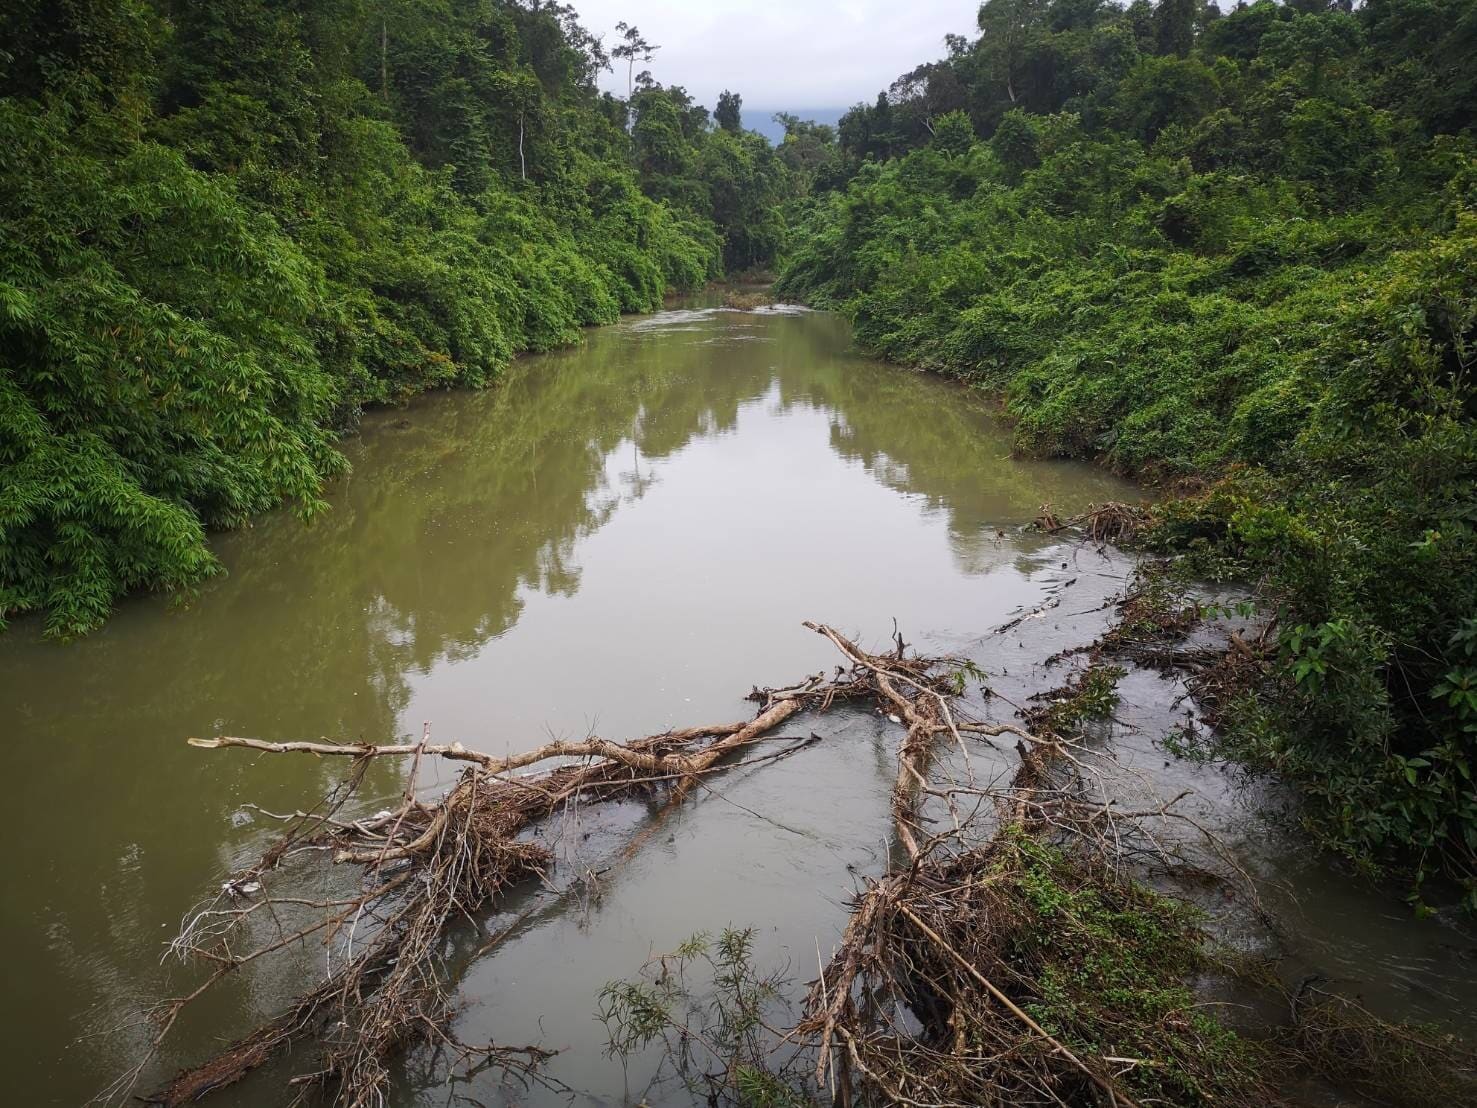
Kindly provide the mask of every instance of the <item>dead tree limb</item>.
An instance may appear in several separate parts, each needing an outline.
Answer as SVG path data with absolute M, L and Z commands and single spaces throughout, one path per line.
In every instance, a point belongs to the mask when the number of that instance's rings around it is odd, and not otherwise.
M 933 674 L 940 661 L 895 655 L 871 656 L 829 627 L 807 625 L 836 645 L 847 661 L 830 679 L 817 675 L 791 686 L 751 693 L 761 706 L 751 719 L 664 732 L 621 745 L 598 737 L 550 743 L 502 758 L 455 743 L 371 744 L 269 741 L 229 736 L 187 740 L 193 748 L 349 759 L 346 779 L 310 811 L 284 818 L 280 834 L 256 861 L 231 875 L 217 894 L 191 912 L 171 948 L 179 958 L 212 967 L 196 990 L 157 1007 L 157 1031 L 147 1055 L 98 1099 L 121 1099 L 129 1093 L 187 1006 L 224 979 L 262 958 L 291 956 L 311 942 L 324 948 L 328 967 L 320 983 L 242 1039 L 168 1082 L 148 1099 L 166 1107 L 186 1104 L 239 1080 L 299 1042 L 317 1041 L 315 1068 L 290 1078 L 296 1089 L 321 1088 L 342 1108 L 368 1108 L 384 1103 L 392 1056 L 416 1045 L 449 1046 L 462 1056 L 518 1062 L 496 1047 L 470 1048 L 451 1036 L 453 974 L 440 954 L 448 927 L 490 911 L 509 886 L 549 872 L 555 861 L 547 848 L 520 835 L 567 808 L 665 789 L 668 811 L 683 801 L 702 777 L 720 769 L 728 756 L 765 737 L 801 711 L 827 709 L 837 702 L 868 702 L 909 721 L 908 758 L 925 759 L 933 731 L 955 727 L 945 703 L 948 687 Z M 407 784 L 393 809 L 362 819 L 344 815 L 372 762 L 386 758 L 411 758 Z M 303 866 L 344 866 L 343 894 L 314 900 L 277 889 L 300 879 Z M 426 760 L 466 764 L 454 785 L 436 801 L 417 800 L 416 777 Z

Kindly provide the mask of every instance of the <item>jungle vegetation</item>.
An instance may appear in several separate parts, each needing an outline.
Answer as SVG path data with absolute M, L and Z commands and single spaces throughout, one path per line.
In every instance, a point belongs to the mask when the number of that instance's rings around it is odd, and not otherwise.
M 945 58 L 922 65 L 844 117 L 782 272 L 782 292 L 850 315 L 860 342 L 887 357 L 949 374 L 999 394 L 1023 451 L 1093 459 L 1176 493 L 1159 508 L 1158 544 L 1196 554 L 1196 567 L 1256 582 L 1279 620 L 1278 652 L 1230 713 L 1220 748 L 1299 785 L 1309 827 L 1366 868 L 1393 866 L 1416 880 L 1444 871 L 1477 908 L 1477 396 L 1477 5 L 1470 0 L 1259 1 L 1226 10 L 1194 0 L 1116 5 L 1096 0 L 988 0 L 978 11 L 978 38 L 950 37 Z
M 787 116 L 779 148 L 742 129 L 740 95 L 725 91 L 712 112 L 646 70 L 660 48 L 628 25 L 608 48 L 551 0 L 15 0 L 0 12 L 0 619 L 35 611 L 59 638 L 95 629 L 129 590 L 190 588 L 219 570 L 205 535 L 286 502 L 311 517 L 343 461 L 335 443 L 365 409 L 431 388 L 492 382 L 515 354 L 577 340 L 580 330 L 729 272 L 782 265 L 780 292 L 849 315 L 863 344 L 887 357 L 952 375 L 999 395 L 1024 451 L 1090 458 L 1169 490 L 1153 540 L 1208 573 L 1254 581 L 1277 613 L 1279 651 L 1230 713 L 1220 749 L 1299 784 L 1317 834 L 1361 865 L 1425 876 L 1445 873 L 1477 907 L 1477 397 L 1477 0 L 1258 1 L 1227 10 L 1195 0 L 987 0 L 974 37 L 950 36 L 944 57 L 918 66 L 832 128 Z M 605 67 L 624 80 L 624 98 L 597 91 Z
M 608 54 L 568 6 L 541 0 L 242 0 L 224 5 L 172 0 L 17 0 L 0 10 L 0 418 L 0 618 L 41 611 L 48 633 L 66 638 L 96 628 L 128 590 L 189 588 L 219 570 L 205 534 L 286 502 L 308 517 L 321 510 L 324 481 L 344 468 L 335 442 L 367 405 L 396 402 L 426 388 L 490 383 L 515 354 L 577 340 L 581 327 L 657 306 L 667 291 L 697 286 L 730 268 L 770 265 L 780 241 L 777 211 L 801 180 L 763 139 L 737 128 L 738 94 L 720 101 L 718 126 L 685 92 L 633 71 L 658 48 L 629 26 Z M 628 99 L 598 92 L 595 78 L 610 64 L 631 74 Z

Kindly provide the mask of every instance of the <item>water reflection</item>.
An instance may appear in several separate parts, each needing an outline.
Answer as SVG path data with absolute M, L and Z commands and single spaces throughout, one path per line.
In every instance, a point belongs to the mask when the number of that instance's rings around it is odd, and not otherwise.
M 158 947 L 202 885 L 258 832 L 241 806 L 248 800 L 288 811 L 318 791 L 340 768 L 304 760 L 199 756 L 181 745 L 189 734 L 392 739 L 434 718 L 438 737 L 472 739 L 485 748 L 522 747 L 544 730 L 643 733 L 666 723 L 741 715 L 734 695 L 754 681 L 787 679 L 828 659 L 802 635 L 776 636 L 807 616 L 877 627 L 894 615 L 916 630 L 981 628 L 1020 601 L 1042 546 L 1008 531 L 1050 500 L 1065 511 L 1126 492 L 1109 478 L 1080 466 L 1014 460 L 985 399 L 854 355 L 843 323 L 829 316 L 710 311 L 666 314 L 591 333 L 583 348 L 522 360 L 495 390 L 428 397 L 404 411 L 377 414 L 347 449 L 355 469 L 331 494 L 332 511 L 309 528 L 282 514 L 218 542 L 229 573 L 180 610 L 157 598 L 134 600 L 101 633 L 68 648 L 40 642 L 25 622 L 0 641 L 0 706 L 7 724 L 22 840 L 12 852 L 0 928 L 14 959 L 9 1003 L 27 1017 L 5 1040 L 18 1095 L 28 1102 L 78 1103 L 100 1085 L 119 1060 L 96 1042 L 69 1048 L 70 1041 L 124 1021 L 170 985 Z M 253 979 L 180 1043 L 188 1055 L 279 990 Z M 390 789 L 395 767 L 381 766 L 379 784 Z

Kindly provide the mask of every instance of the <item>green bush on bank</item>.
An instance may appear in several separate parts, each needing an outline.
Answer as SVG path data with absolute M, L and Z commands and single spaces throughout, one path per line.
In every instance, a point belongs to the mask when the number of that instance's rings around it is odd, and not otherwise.
M 1420 5 L 1384 0 L 1353 14 L 1263 1 L 1194 28 L 1171 50 L 1155 35 L 1177 17 L 1169 4 L 1118 9 L 1057 1 L 1025 12 L 1025 63 L 1000 55 L 987 34 L 931 69 L 923 96 L 856 110 L 848 120 L 860 164 L 851 185 L 815 206 L 780 277 L 783 292 L 846 311 L 868 348 L 999 391 L 1025 451 L 1097 459 L 1125 473 L 1169 484 L 1218 481 L 1206 495 L 1169 506 L 1159 536 L 1231 559 L 1267 589 L 1280 614 L 1281 654 L 1275 673 L 1225 736 L 1233 753 L 1280 770 L 1304 789 L 1310 821 L 1329 843 L 1370 866 L 1396 859 L 1417 877 L 1443 870 L 1463 883 L 1468 905 L 1477 906 L 1477 480 L 1477 146 L 1472 121 L 1444 93 L 1477 77 L 1472 2 L 1452 0 L 1438 25 Z M 903 114 L 945 107 L 956 94 L 981 137 L 967 148 L 910 137 Z M 1008 0 L 991 0 L 981 10 L 982 29 Z

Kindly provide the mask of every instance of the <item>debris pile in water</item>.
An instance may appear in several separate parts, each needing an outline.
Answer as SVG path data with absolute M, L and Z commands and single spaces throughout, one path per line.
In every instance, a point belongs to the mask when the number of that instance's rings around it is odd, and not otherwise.
M 806 624 L 836 643 L 851 664 L 787 688 L 754 690 L 760 709 L 752 719 L 666 732 L 623 744 L 596 738 L 550 742 L 526 753 L 500 758 L 456 744 L 435 744 L 427 732 L 418 743 L 382 745 L 266 741 L 231 737 L 189 740 L 197 748 L 346 758 L 350 766 L 343 780 L 310 811 L 282 817 L 283 829 L 264 853 L 223 882 L 214 898 L 193 910 L 171 948 L 178 957 L 211 967 L 208 976 L 193 992 L 160 1005 L 153 1051 L 106 1093 L 107 1097 L 127 1095 L 185 1008 L 242 968 L 265 958 L 289 959 L 310 939 L 326 947 L 329 967 L 321 982 L 280 1014 L 202 1064 L 177 1075 L 150 1098 L 159 1105 L 183 1105 L 236 1081 L 299 1042 L 317 1043 L 315 1067 L 290 1079 L 295 1086 L 323 1088 L 345 1107 L 382 1103 L 390 1078 L 388 1061 L 411 1045 L 432 1044 L 469 1063 L 493 1064 L 528 1077 L 546 1052 L 460 1043 L 449 1030 L 453 1007 L 442 942 L 454 921 L 488 911 L 512 885 L 547 872 L 555 860 L 546 847 L 518 836 L 564 810 L 634 795 L 664 794 L 669 807 L 681 802 L 700 778 L 722 767 L 723 759 L 764 738 L 802 710 L 825 710 L 838 701 L 872 701 L 887 712 L 908 696 L 926 697 L 943 719 L 952 683 L 939 674 L 941 659 L 907 658 L 900 637 L 895 654 L 884 658 L 863 654 L 831 628 Z M 411 759 L 410 778 L 398 805 L 362 819 L 345 815 L 372 762 L 386 758 Z M 429 759 L 466 766 L 454 786 L 437 801 L 418 800 L 416 780 Z M 303 897 L 303 869 L 344 867 L 355 875 L 351 887 L 336 895 Z M 515 772 L 552 762 L 554 766 L 521 776 Z
M 1470 1056 L 1458 1042 L 1382 1023 L 1351 1001 L 1306 989 L 1289 999 L 1296 1047 L 1280 1052 L 1230 1030 L 1195 1001 L 1193 978 L 1238 972 L 1220 961 L 1195 909 L 1142 883 L 1150 871 L 1238 889 L 1255 905 L 1255 890 L 1233 860 L 1175 800 L 1130 812 L 1106 797 L 1107 755 L 1082 737 L 1081 721 L 1113 710 L 1101 662 L 1026 717 L 1028 728 L 968 717 L 958 701 L 972 667 L 955 659 L 910 657 L 900 634 L 886 653 L 870 654 L 829 626 L 806 623 L 840 651 L 845 664 L 790 687 L 752 691 L 760 710 L 749 720 L 669 731 L 621 745 L 598 738 L 554 742 L 502 759 L 453 744 L 346 745 L 223 737 L 190 741 L 193 747 L 346 758 L 349 772 L 310 812 L 287 815 L 273 844 L 188 916 L 172 950 L 210 969 L 195 991 L 160 1005 L 152 1051 L 104 1095 L 127 1096 L 186 1007 L 251 962 L 293 959 L 311 939 L 325 947 L 328 967 L 316 986 L 243 1038 L 165 1084 L 148 1100 L 170 1106 L 194 1102 L 304 1043 L 313 1062 L 288 1082 L 300 1095 L 315 1090 L 345 1108 L 384 1104 L 394 1057 L 415 1046 L 430 1046 L 457 1064 L 556 1086 L 540 1070 L 549 1050 L 461 1042 L 452 1030 L 454 976 L 445 941 L 457 920 L 487 913 L 514 884 L 550 872 L 555 856 L 525 833 L 565 811 L 626 797 L 660 795 L 670 812 L 700 780 L 801 712 L 860 702 L 905 728 L 890 804 L 898 857 L 889 871 L 864 885 L 836 952 L 822 966 L 786 1043 L 785 1083 L 764 1086 L 842 1104 L 1105 1105 L 1272 1103 L 1290 1062 L 1345 1078 L 1388 1099 L 1401 1088 L 1458 1099 L 1472 1091 Z M 408 782 L 398 803 L 360 819 L 347 814 L 372 762 L 410 758 Z M 739 1103 L 755 1073 L 751 1049 L 743 1066 L 726 1057 L 703 1076 L 706 1095 Z M 1017 762 L 1008 780 L 976 781 L 969 752 L 979 741 L 1013 740 Z M 418 800 L 416 780 L 428 759 L 466 767 L 440 799 Z M 304 872 L 316 870 L 342 891 L 306 898 Z M 941 743 L 959 754 L 937 774 L 932 760 Z M 669 1019 L 655 1010 L 635 1043 Z M 816 1062 L 806 1077 L 794 1065 L 797 1050 Z M 1192 859 L 1183 847 L 1190 838 L 1204 846 Z M 794 745 L 744 764 L 782 758 Z

